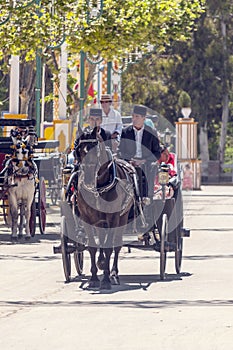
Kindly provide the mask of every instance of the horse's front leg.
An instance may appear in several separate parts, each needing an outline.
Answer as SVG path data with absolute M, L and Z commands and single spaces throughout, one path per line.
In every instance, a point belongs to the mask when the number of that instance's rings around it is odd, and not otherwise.
M 120 285 L 120 282 L 118 272 L 119 274 L 118 266 L 118 262 L 120 250 L 121 250 L 121 246 L 114 248 L 114 256 L 113 263 L 110 275 L 111 283 L 114 285 Z
M 105 258 L 103 248 L 100 248 L 99 253 L 99 255 L 97 261 L 97 266 L 100 270 L 104 270 L 105 264 Z
M 19 231 L 18 236 L 20 239 L 23 235 L 23 230 L 25 219 L 25 210 L 23 202 L 22 204 L 21 202 L 19 210 L 20 214 L 19 227 Z
M 100 285 L 100 289 L 104 289 L 109 290 L 111 289 L 110 272 L 110 260 L 113 249 L 114 248 L 104 248 L 105 258 L 104 275 Z
M 18 220 L 18 211 L 17 198 L 13 199 L 11 195 L 9 198 L 9 203 L 11 219 L 12 223 L 11 224 L 11 233 L 12 231 L 11 238 L 13 240 L 17 240 L 17 236 Z
M 24 214 L 25 220 L 25 230 L 26 234 L 25 239 L 30 239 L 31 237 L 30 228 L 30 224 L 31 208 L 31 204 L 32 204 L 31 202 L 27 202 L 25 206 L 24 205 L 25 216 Z
M 98 271 L 96 264 L 96 256 L 97 248 L 93 247 L 88 247 L 88 250 L 90 254 L 91 262 L 91 277 L 89 281 L 88 282 L 88 288 L 91 289 L 98 288 L 100 287 L 100 283 L 99 279 L 97 275 L 97 271 Z

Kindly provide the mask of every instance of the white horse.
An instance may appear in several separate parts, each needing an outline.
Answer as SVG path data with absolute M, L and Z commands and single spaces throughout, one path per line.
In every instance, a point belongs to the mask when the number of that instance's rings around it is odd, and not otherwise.
M 30 222 L 31 208 L 35 193 L 37 170 L 35 164 L 32 160 L 32 148 L 30 142 L 30 138 L 22 140 L 18 135 L 16 136 L 13 132 L 12 136 L 13 146 L 13 154 L 6 164 L 5 182 L 8 189 L 8 198 L 11 220 L 12 240 L 17 240 L 17 237 L 22 237 L 24 224 L 25 222 L 25 227 L 26 239 L 30 239 L 31 236 L 29 222 Z M 19 226 L 18 224 L 18 212 L 20 212 Z M 18 230 L 18 236 L 16 235 Z

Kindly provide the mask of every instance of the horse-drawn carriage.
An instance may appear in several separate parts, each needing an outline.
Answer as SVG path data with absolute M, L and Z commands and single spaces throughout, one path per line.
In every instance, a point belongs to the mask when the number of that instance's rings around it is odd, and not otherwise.
M 33 156 L 34 150 L 37 144 L 37 137 L 34 130 L 35 124 L 35 120 L 23 119 L 0 119 L 1 134 L 0 141 L 0 203 L 1 216 L 3 216 L 5 224 L 12 227 L 12 239 L 15 240 L 23 235 L 23 228 L 25 227 L 26 234 L 25 238 L 29 239 L 35 235 L 36 229 L 36 217 L 39 217 L 39 227 L 41 235 L 45 233 L 46 219 L 46 187 L 44 177 L 37 173 L 37 168 L 33 160 Z
M 166 256 L 169 251 L 175 253 L 175 270 L 179 274 L 181 269 L 183 242 L 183 237 L 189 237 L 190 231 L 183 228 L 183 218 L 182 195 L 180 187 L 173 187 L 173 196 L 166 197 L 166 190 L 169 186 L 168 167 L 164 164 L 158 167 L 158 181 L 160 185 L 150 202 L 144 201 L 140 194 L 137 174 L 134 167 L 125 161 L 113 156 L 110 150 L 106 148 L 95 131 L 89 134 L 83 133 L 76 148 L 76 155 L 80 163 L 79 170 L 70 174 L 70 179 L 65 185 L 66 197 L 61 203 L 61 245 L 54 248 L 54 253 L 61 253 L 66 282 L 71 281 L 71 255 L 74 254 L 74 263 L 79 276 L 83 271 L 83 258 L 85 249 L 89 251 L 91 258 L 91 277 L 89 283 L 90 288 L 100 287 L 105 290 L 111 288 L 111 282 L 119 283 L 118 272 L 118 256 L 122 246 L 128 247 L 129 252 L 132 248 L 152 250 L 160 253 L 160 279 L 165 279 Z M 97 273 L 97 268 L 104 270 L 104 278 L 100 283 Z M 111 254 L 114 249 L 114 256 L 113 265 L 111 271 L 109 266 Z M 100 253 L 96 264 L 96 254 L 99 249 Z
M 62 176 L 63 160 L 60 153 L 56 150 L 59 146 L 59 140 L 45 140 L 43 141 L 39 141 L 35 146 L 34 160 L 37 166 L 40 176 L 44 178 L 46 184 L 46 188 L 50 197 L 52 205 L 56 205 L 58 201 L 60 199 L 60 195 L 62 188 Z

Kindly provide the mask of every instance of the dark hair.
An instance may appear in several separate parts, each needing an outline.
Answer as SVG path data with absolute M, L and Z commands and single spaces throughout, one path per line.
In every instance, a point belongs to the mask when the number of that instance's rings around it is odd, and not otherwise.
M 166 149 L 167 151 L 167 147 L 165 145 L 161 144 L 160 145 L 160 152 L 163 153 Z

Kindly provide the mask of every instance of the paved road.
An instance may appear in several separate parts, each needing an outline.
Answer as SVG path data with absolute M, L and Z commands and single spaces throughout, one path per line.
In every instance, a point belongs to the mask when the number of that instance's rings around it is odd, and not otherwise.
M 186 193 L 185 226 L 191 228 L 191 238 L 185 238 L 184 246 L 183 271 L 180 275 L 176 275 L 173 255 L 169 254 L 166 281 L 159 281 L 159 254 L 154 252 L 134 250 L 130 253 L 124 248 L 121 254 L 120 265 L 121 285 L 113 287 L 111 291 L 93 292 L 80 288 L 85 282 L 89 274 L 89 256 L 85 256 L 85 276 L 75 278 L 73 282 L 65 285 L 60 255 L 53 255 L 53 245 L 59 244 L 59 210 L 55 207 L 50 207 L 49 223 L 46 234 L 42 236 L 38 234 L 30 243 L 11 244 L 8 231 L 0 222 L 0 349 L 5 350 L 64 350 L 78 349 L 83 350 L 122 350 L 152 350 L 184 350 L 223 350 L 232 349 L 233 333 L 233 279 L 232 275 L 233 243 L 233 187 L 223 187 L 203 186 L 201 191 L 194 191 L 191 198 Z

